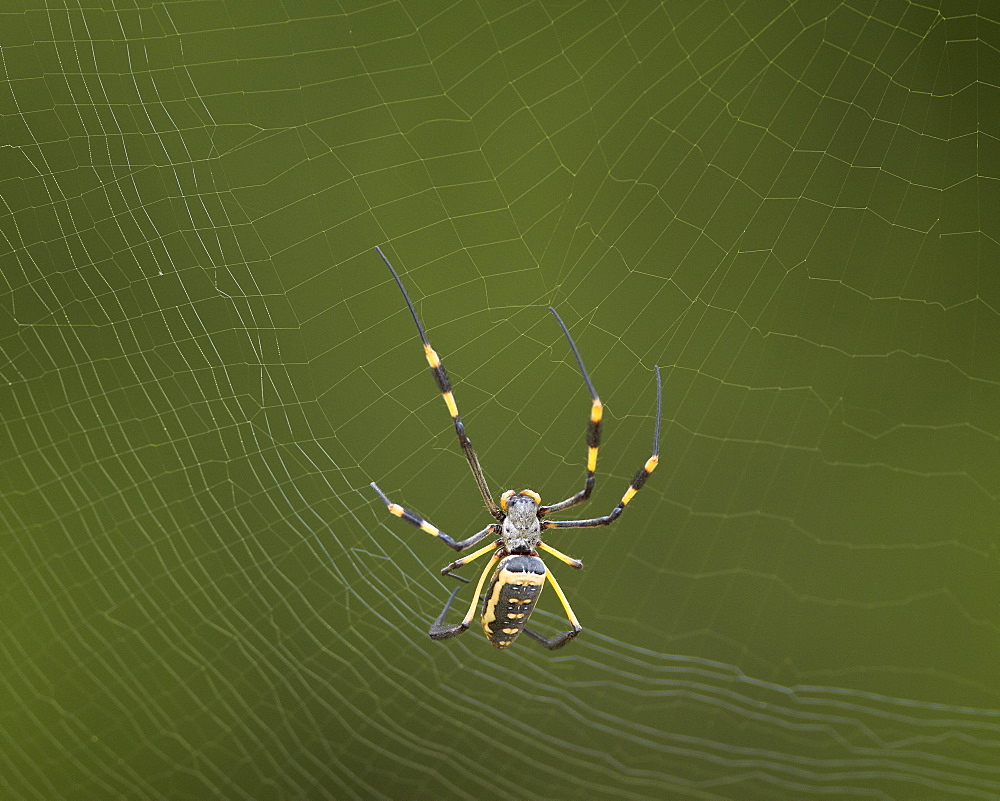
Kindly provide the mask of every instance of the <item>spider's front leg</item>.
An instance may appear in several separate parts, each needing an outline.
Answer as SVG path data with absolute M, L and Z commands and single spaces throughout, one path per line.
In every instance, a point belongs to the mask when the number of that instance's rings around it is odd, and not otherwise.
M 636 474 L 621 500 L 609 514 L 600 517 L 578 520 L 547 520 L 542 523 L 542 529 L 563 528 L 583 528 L 609 525 L 618 519 L 628 504 L 645 483 L 658 464 L 660 421 L 662 413 L 662 391 L 659 367 L 655 365 L 657 399 L 652 454 Z
M 403 296 L 415 323 L 422 342 L 426 359 L 453 421 L 457 436 L 487 508 L 498 521 L 503 521 L 503 513 L 492 498 L 479 461 L 471 442 L 466 433 L 464 424 L 461 419 L 448 375 L 439 356 L 429 343 L 426 333 L 399 275 L 380 248 L 376 246 L 376 250 L 390 271 Z
M 568 329 L 556 310 L 550 306 L 550 311 L 555 317 L 564 334 L 577 361 L 584 381 L 592 400 L 591 412 L 588 425 L 587 438 L 588 451 L 585 484 L 584 488 L 572 496 L 555 504 L 540 507 L 538 516 L 543 517 L 554 512 L 559 512 L 584 502 L 590 498 L 595 484 L 596 468 L 601 429 L 603 407 L 584 364 L 583 360 Z

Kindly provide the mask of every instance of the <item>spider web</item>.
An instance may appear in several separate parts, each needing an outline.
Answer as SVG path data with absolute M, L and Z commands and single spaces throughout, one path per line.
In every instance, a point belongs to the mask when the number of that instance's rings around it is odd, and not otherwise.
M 70 1 L 0 12 L 0 392 L 3 495 L 0 788 L 6 798 L 73 798 L 997 798 L 1000 788 L 996 529 L 1000 416 L 998 17 L 991 3 L 744 3 L 169 4 L 102 9 Z M 442 645 L 425 634 L 452 587 L 436 574 L 452 553 L 385 512 L 368 481 L 457 537 L 488 523 L 399 293 L 372 247 L 380 243 L 396 264 L 455 383 L 456 397 L 494 492 L 531 487 L 552 503 L 582 487 L 588 397 L 547 305 L 566 318 L 607 407 L 596 493 L 584 515 L 609 512 L 649 450 L 654 407 L 653 365 L 664 371 L 661 466 L 613 528 L 553 535 L 552 545 L 587 562 L 582 573 L 553 565 L 586 631 L 563 651 L 545 652 L 526 641 L 501 654 L 474 631 Z M 566 625 L 550 590 L 532 621 L 548 634 Z

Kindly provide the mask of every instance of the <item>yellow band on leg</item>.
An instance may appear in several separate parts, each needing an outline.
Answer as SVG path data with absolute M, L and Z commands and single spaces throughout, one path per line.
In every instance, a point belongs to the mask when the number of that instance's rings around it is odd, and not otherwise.
M 431 368 L 434 369 L 440 367 L 441 363 L 439 357 L 430 345 L 424 345 L 425 356 Z

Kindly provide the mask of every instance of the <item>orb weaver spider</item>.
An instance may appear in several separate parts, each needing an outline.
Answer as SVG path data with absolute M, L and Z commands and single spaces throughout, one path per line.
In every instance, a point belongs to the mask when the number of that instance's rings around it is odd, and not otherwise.
M 604 526 L 614 523 L 657 466 L 662 397 L 659 367 L 655 367 L 657 408 L 652 452 L 615 508 L 605 516 L 576 520 L 547 520 L 549 514 L 562 511 L 588 500 L 594 487 L 603 408 L 578 349 L 560 315 L 550 307 L 573 352 L 592 400 L 587 436 L 588 450 L 585 487 L 574 495 L 553 505 L 542 505 L 539 494 L 529 489 L 503 492 L 499 507 L 493 500 L 477 456 L 466 433 L 445 368 L 429 342 L 424 329 L 400 277 L 378 245 L 376 251 L 388 267 L 402 293 L 422 340 L 425 356 L 453 421 L 460 444 L 488 509 L 497 522 L 458 542 L 423 518 L 391 501 L 374 481 L 370 485 L 388 508 L 389 512 L 441 540 L 447 546 L 459 552 L 491 535 L 497 538 L 487 546 L 449 564 L 439 572 L 469 583 L 467 579 L 451 572 L 493 551 L 493 555 L 480 576 L 468 613 L 460 624 L 443 623 L 460 588 L 456 588 L 428 632 L 431 639 L 442 640 L 462 634 L 470 627 L 488 573 L 496 566 L 483 602 L 481 621 L 487 640 L 500 650 L 509 647 L 522 630 L 549 650 L 560 648 L 583 630 L 557 580 L 538 555 L 536 548 L 579 570 L 583 563 L 558 551 L 541 540 L 541 530 Z M 526 626 L 546 580 L 552 585 L 573 628 L 548 639 Z

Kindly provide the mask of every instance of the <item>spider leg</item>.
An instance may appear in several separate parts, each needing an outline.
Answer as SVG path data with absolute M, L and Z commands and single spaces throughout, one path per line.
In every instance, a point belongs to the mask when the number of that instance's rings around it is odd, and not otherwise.
M 524 629 L 525 633 L 548 649 L 553 650 L 563 647 L 568 641 L 574 638 L 582 631 L 582 627 L 569 604 L 566 597 L 551 571 L 546 568 L 547 579 L 551 583 L 561 602 L 567 617 L 572 626 L 570 630 L 562 633 L 551 638 L 547 638 L 528 628 Z
M 431 626 L 428 633 L 431 638 L 437 640 L 446 639 L 464 633 L 469 627 L 475 615 L 476 606 L 479 601 L 483 586 L 489 572 L 500 558 L 498 550 L 487 564 L 479 579 L 468 613 L 460 624 L 444 624 L 444 619 L 448 612 L 453 601 L 461 587 L 456 588 L 453 592 L 441 613 Z
M 570 557 L 540 541 L 537 544 L 538 547 L 559 559 L 566 564 L 576 569 L 582 569 L 584 565 L 582 561 Z
M 440 570 L 441 575 L 451 575 L 455 578 L 468 583 L 468 580 L 458 575 L 450 572 L 467 564 L 477 559 L 486 553 L 499 547 L 498 543 L 492 543 L 467 556 L 453 562 Z
M 578 528 L 608 525 L 616 520 L 622 513 L 625 507 L 644 484 L 657 465 L 658 461 L 660 418 L 662 409 L 661 384 L 659 368 L 656 366 L 657 398 L 657 413 L 654 433 L 653 452 L 642 468 L 637 472 L 630 485 L 620 501 L 610 514 L 600 517 L 582 520 L 560 521 L 543 521 L 541 525 L 543 529 L 556 528 Z
M 399 276 L 380 248 L 376 246 L 376 250 L 389 269 L 402 293 L 417 327 L 428 363 L 454 423 L 455 429 L 462 449 L 466 457 L 488 510 L 498 520 L 503 520 L 504 515 L 491 496 L 484 474 L 471 442 L 466 434 L 463 422 L 460 417 L 450 382 L 444 367 L 438 355 L 431 346 L 413 305 Z
M 499 535 L 501 528 L 499 524 L 491 524 L 475 534 L 461 541 L 457 541 L 430 523 L 414 513 L 392 502 L 373 481 L 370 485 L 386 505 L 390 513 L 404 520 L 426 532 L 438 538 L 445 544 L 457 551 L 461 551 L 492 533 Z
M 549 308 L 562 329 L 577 361 L 583 378 L 592 399 L 591 412 L 588 426 L 587 441 L 588 447 L 587 470 L 584 488 L 571 497 L 556 504 L 539 507 L 538 517 L 569 508 L 585 501 L 589 498 L 594 488 L 597 458 L 600 436 L 603 407 L 586 369 L 582 358 L 566 326 L 554 308 Z

